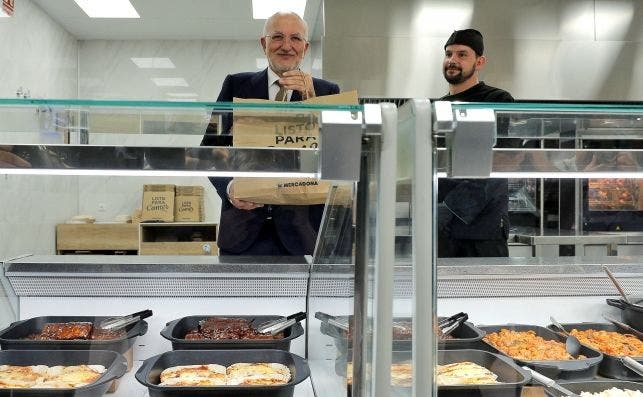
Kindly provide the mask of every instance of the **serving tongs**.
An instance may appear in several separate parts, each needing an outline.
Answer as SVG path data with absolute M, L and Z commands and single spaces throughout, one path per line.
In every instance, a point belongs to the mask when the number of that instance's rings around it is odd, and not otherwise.
M 141 320 L 149 317 L 153 314 L 152 310 L 147 309 L 139 312 L 133 313 L 129 315 L 109 318 L 102 321 L 99 325 L 100 328 L 106 330 L 118 330 L 135 323 Z
M 456 329 L 464 322 L 468 319 L 468 313 L 461 312 L 451 316 L 443 319 L 438 322 L 438 326 L 442 332 L 441 338 L 443 338 L 449 335 Z
M 605 315 L 603 315 L 603 318 L 615 325 L 621 329 L 637 337 L 643 341 L 643 332 L 639 331 L 628 325 L 624 323 Z
M 259 333 L 275 335 L 287 328 L 302 320 L 306 318 L 306 312 L 299 312 L 283 318 L 284 317 L 274 320 L 268 321 L 258 325 L 256 329 Z
M 348 332 L 350 327 L 348 322 L 342 320 L 335 316 L 330 315 L 322 312 L 316 312 L 314 317 L 346 332 Z
M 559 384 L 555 381 L 530 368 L 526 366 L 521 367 L 528 371 L 531 375 L 533 379 L 544 386 L 544 387 L 556 390 L 564 396 L 569 397 L 580 397 L 579 395 L 573 392 Z

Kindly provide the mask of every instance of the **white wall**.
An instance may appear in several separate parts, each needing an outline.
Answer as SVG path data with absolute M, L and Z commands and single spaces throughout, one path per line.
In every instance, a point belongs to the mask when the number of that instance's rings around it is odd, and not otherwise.
M 227 74 L 249 71 L 259 71 L 268 66 L 258 40 L 249 41 L 215 40 L 147 40 L 125 41 L 103 40 L 87 40 L 79 42 L 79 98 L 140 99 L 165 100 L 182 99 L 186 97 L 174 96 L 170 94 L 196 94 L 186 98 L 199 101 L 215 101 L 219 92 L 223 81 Z M 313 42 L 301 68 L 319 77 L 321 62 L 313 60 L 320 59 L 321 45 Z M 139 69 L 130 58 L 153 58 L 169 58 L 175 67 L 170 69 Z M 185 78 L 186 87 L 160 87 L 153 84 L 152 78 L 171 78 Z
M 453 30 L 472 27 L 481 31 L 485 38 L 485 53 L 489 60 L 481 77 L 489 84 L 504 88 L 520 99 L 633 100 L 641 100 L 643 96 L 643 76 L 637 72 L 643 69 L 643 5 L 640 0 L 412 0 L 325 0 L 325 27 L 323 68 L 325 77 L 340 82 L 345 89 L 357 89 L 362 97 L 438 97 L 447 93 L 447 85 L 442 75 L 443 45 Z
M 78 47 L 76 39 L 66 31 L 29 0 L 22 0 L 16 4 L 14 17 L 0 19 L 0 97 L 15 97 L 16 90 L 20 87 L 30 90 L 31 96 L 35 98 L 75 98 L 77 94 L 77 51 Z
M 22 0 L 16 4 L 14 17 L 0 19 L 0 97 L 14 97 L 18 88 L 28 89 L 33 98 L 75 98 L 77 93 L 77 40 L 28 0 Z M 77 206 L 77 183 L 75 178 L 27 177 L 0 175 L 0 259 L 29 252 L 38 253 L 53 253 L 54 237 L 52 225 L 67 213 L 74 213 Z M 2 112 L 2 129 L 11 128 L 22 135 L 12 137 L 24 141 L 24 134 L 31 132 L 28 140 L 37 139 L 40 134 L 50 129 L 41 116 L 27 109 L 19 115 Z M 11 137 L 3 134 L 2 141 L 7 142 Z

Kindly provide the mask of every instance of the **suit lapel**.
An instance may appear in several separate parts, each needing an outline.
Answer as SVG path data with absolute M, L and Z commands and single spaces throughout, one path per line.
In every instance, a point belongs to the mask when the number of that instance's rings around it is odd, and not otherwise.
M 251 78 L 250 83 L 251 83 L 249 88 L 250 92 L 249 98 L 264 99 L 269 99 L 268 90 L 268 79 L 267 68 L 262 71 L 257 73 Z

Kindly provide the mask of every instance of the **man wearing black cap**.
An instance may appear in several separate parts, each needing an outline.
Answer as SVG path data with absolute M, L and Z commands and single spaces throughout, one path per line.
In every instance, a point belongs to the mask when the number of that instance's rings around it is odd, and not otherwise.
M 509 223 L 508 212 L 508 188 L 506 179 L 440 179 L 438 190 L 439 214 L 438 239 L 438 257 L 508 257 L 507 239 Z M 478 79 L 478 74 L 485 64 L 483 37 L 479 31 L 472 29 L 454 31 L 445 44 L 445 57 L 443 65 L 443 74 L 449 85 L 449 93 L 440 100 L 475 102 L 514 102 L 513 97 L 507 91 L 487 85 Z M 508 120 L 498 120 L 498 129 L 507 131 Z

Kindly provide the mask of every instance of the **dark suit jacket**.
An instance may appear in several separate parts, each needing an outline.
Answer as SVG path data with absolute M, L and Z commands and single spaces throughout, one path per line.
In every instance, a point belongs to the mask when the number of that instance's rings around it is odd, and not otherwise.
M 210 178 L 222 201 L 218 246 L 224 253 L 252 255 L 261 253 L 254 250 L 258 246 L 265 247 L 266 242 L 258 241 L 261 230 L 268 217 L 272 216 L 278 238 L 285 249 L 292 255 L 312 254 L 315 246 L 317 234 L 323 213 L 324 205 L 300 206 L 276 205 L 266 206 L 250 211 L 237 209 L 229 202 L 226 189 L 231 178 Z M 268 76 L 267 69 L 260 72 L 248 72 L 229 75 L 224 80 L 221 91 L 217 99 L 218 102 L 232 102 L 233 97 L 244 98 L 269 99 L 268 88 Z M 323 80 L 314 78 L 313 83 L 316 95 L 321 96 L 339 93 L 339 88 L 336 84 Z M 222 116 L 223 133 L 229 134 L 232 122 L 230 113 Z M 297 101 L 301 100 L 300 92 L 294 91 L 290 101 Z M 201 145 L 211 145 L 211 139 L 206 134 Z

